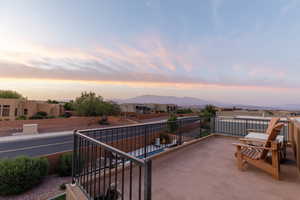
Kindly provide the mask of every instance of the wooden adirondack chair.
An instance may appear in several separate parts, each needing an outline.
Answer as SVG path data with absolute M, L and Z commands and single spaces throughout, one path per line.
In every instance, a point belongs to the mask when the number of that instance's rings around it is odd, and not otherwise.
M 249 133 L 252 132 L 261 133 L 265 133 L 270 134 L 270 132 L 273 128 L 280 120 L 280 118 L 276 117 L 275 117 L 271 119 L 268 125 L 268 127 L 266 131 L 267 132 L 262 132 L 261 130 L 251 129 L 247 129 L 248 134 Z
M 237 148 L 236 156 L 237 160 L 237 165 L 239 169 L 243 170 L 244 166 L 248 163 L 257 167 L 272 175 L 274 179 L 279 179 L 280 164 L 279 163 L 279 145 L 276 140 L 276 138 L 284 124 L 282 123 L 277 123 L 270 131 L 270 133 L 267 140 L 264 144 L 263 146 L 256 146 L 244 144 L 234 144 Z M 271 152 L 272 157 L 271 162 L 270 164 L 267 158 L 269 152 Z
M 255 133 L 257 133 L 263 134 L 270 135 L 274 126 L 280 121 L 280 118 L 276 117 L 275 117 L 271 119 L 266 130 L 266 132 L 261 132 L 260 130 L 252 129 L 247 129 L 248 134 L 250 133 L 254 133 L 257 135 L 260 135 Z M 252 138 L 246 137 L 244 138 L 240 138 L 240 141 L 246 144 L 252 145 L 261 146 L 265 143 L 265 140 L 263 140 L 256 138 Z M 284 141 L 283 135 L 282 137 L 281 135 L 279 139 L 280 143 L 280 159 L 285 159 L 286 157 L 286 144 Z

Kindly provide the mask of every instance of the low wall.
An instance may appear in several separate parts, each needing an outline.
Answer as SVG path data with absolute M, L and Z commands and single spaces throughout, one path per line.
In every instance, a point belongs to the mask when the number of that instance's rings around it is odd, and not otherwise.
M 80 129 L 93 128 L 99 126 L 99 123 L 100 117 L 73 117 L 69 118 L 60 118 L 50 119 L 30 120 L 26 120 L 4 121 L 0 121 L 0 136 L 5 136 L 10 135 L 17 132 L 22 132 L 23 124 L 38 124 L 38 130 L 40 133 L 47 132 L 63 131 L 75 129 Z M 121 119 L 118 117 L 109 116 L 108 119 L 110 123 L 115 124 L 121 123 Z

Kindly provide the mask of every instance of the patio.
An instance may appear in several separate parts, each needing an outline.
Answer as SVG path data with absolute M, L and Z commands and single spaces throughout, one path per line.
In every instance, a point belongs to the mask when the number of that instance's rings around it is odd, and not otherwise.
M 256 123 L 248 120 L 246 124 L 243 120 L 233 121 L 215 120 L 215 126 L 213 130 L 223 135 L 214 134 L 198 139 L 199 128 L 194 128 L 191 132 L 187 132 L 177 135 L 173 135 L 174 139 L 181 141 L 189 141 L 181 145 L 179 145 L 167 151 L 164 150 L 159 154 L 154 155 L 147 159 L 138 159 L 133 156 L 79 133 L 76 140 L 78 147 L 79 160 L 87 157 L 86 164 L 77 169 L 81 171 L 75 179 L 90 195 L 91 199 L 107 194 L 107 191 L 118 191 L 123 199 L 188 200 L 220 200 L 224 199 L 237 200 L 259 199 L 270 200 L 294 200 L 299 199 L 300 193 L 300 177 L 297 169 L 297 165 L 292 148 L 287 148 L 287 158 L 281 164 L 280 181 L 273 179 L 272 176 L 255 167 L 248 165 L 246 170 L 242 171 L 237 168 L 235 155 L 236 147 L 231 144 L 239 142 L 238 138 L 243 137 L 248 129 L 255 125 L 262 130 L 266 128 L 267 123 L 260 121 Z M 105 157 L 104 161 L 108 159 L 109 167 L 101 169 L 93 162 L 94 158 L 103 157 Z M 151 134 L 144 132 L 147 137 L 141 140 L 143 145 L 147 146 L 147 141 L 152 141 Z M 281 133 L 287 140 L 290 126 L 286 125 Z M 128 127 L 128 133 L 135 132 L 132 128 L 139 130 L 140 126 Z M 158 124 L 148 124 L 148 130 L 153 130 L 155 134 L 157 130 L 149 127 L 156 127 Z M 98 148 L 104 148 L 106 153 L 103 156 L 103 151 L 96 150 L 95 145 L 99 145 Z M 149 156 L 153 149 L 143 148 Z M 117 158 L 119 165 L 113 165 L 115 158 Z M 116 144 L 127 144 L 125 140 L 122 142 L 116 142 Z M 110 151 L 115 153 L 108 157 Z M 190 123 L 197 123 L 194 119 Z M 133 138 L 132 141 L 141 141 Z M 129 159 L 125 163 L 124 158 Z M 95 137 L 100 133 L 96 133 Z
M 244 172 L 237 169 L 234 155 L 235 147 L 231 144 L 238 141 L 236 138 L 221 136 L 213 136 L 165 155 L 160 156 L 153 160 L 152 183 L 152 195 L 153 199 L 158 200 L 172 199 L 173 200 L 194 200 L 198 199 L 205 200 L 218 199 L 216 200 L 225 199 L 250 200 L 254 199 L 275 200 L 288 200 L 299 199 L 300 193 L 300 179 L 297 172 L 296 163 L 293 161 L 292 152 L 288 152 L 288 160 L 281 165 L 281 181 L 274 180 L 271 176 L 254 167 L 250 166 Z

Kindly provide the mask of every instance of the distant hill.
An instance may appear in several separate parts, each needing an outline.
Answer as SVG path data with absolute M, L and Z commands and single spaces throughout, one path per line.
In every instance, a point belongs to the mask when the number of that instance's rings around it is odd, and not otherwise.
M 180 106 L 185 106 L 200 105 L 198 106 L 204 105 L 202 106 L 209 104 L 219 104 L 219 103 L 191 97 L 183 97 L 167 96 L 147 95 L 141 95 L 143 96 L 139 96 L 132 98 L 121 100 L 117 100 L 117 102 L 122 103 L 144 103 L 171 104 L 176 104 Z
M 293 110 L 300 110 L 300 104 L 298 105 L 293 104 L 272 106 L 271 105 L 267 107 L 265 106 L 246 105 L 238 104 L 229 104 L 221 102 L 213 101 L 206 100 L 192 97 L 181 97 L 169 96 L 147 95 L 141 95 L 143 96 L 138 96 L 133 98 L 123 99 L 114 99 L 115 102 L 120 103 L 147 103 L 168 104 L 176 104 L 183 107 L 199 107 L 199 108 L 203 107 L 208 104 L 212 104 L 216 106 L 225 107 L 231 108 L 234 107 L 245 109 L 261 109 L 270 110 L 274 109 Z
M 284 110 L 293 110 L 291 111 L 295 110 L 300 111 L 300 104 L 288 104 L 284 105 L 280 105 L 274 106 L 273 107 Z

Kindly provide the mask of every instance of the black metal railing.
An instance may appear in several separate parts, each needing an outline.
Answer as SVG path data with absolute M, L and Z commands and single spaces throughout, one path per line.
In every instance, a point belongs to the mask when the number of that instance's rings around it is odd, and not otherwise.
M 243 137 L 247 135 L 249 129 L 254 129 L 258 131 L 259 132 L 266 132 L 268 125 L 270 121 L 269 119 L 265 119 L 245 118 L 221 117 L 216 117 L 211 119 L 211 123 L 213 128 L 213 132 L 221 134 L 234 136 Z M 280 121 L 281 122 L 285 124 L 285 125 L 279 134 L 284 136 L 284 140 L 287 141 L 288 137 L 289 125 L 288 121 L 284 120 Z
M 80 187 L 88 199 L 98 200 L 137 199 L 142 200 L 140 199 L 151 200 L 151 160 L 147 159 L 140 159 L 130 155 L 104 143 L 78 132 L 74 132 L 73 173 L 73 178 L 72 182 Z
M 151 200 L 151 161 L 149 157 L 166 149 L 173 146 L 182 144 L 183 140 L 182 134 L 190 125 L 199 124 L 199 117 L 187 117 L 169 122 L 164 121 L 157 123 L 149 123 L 137 125 L 132 125 L 98 129 L 83 130 L 74 132 L 73 173 L 72 175 L 74 184 L 78 185 L 89 199 L 97 200 L 136 199 L 140 199 Z
M 131 125 L 109 128 L 97 129 L 83 130 L 79 132 L 85 135 L 123 151 L 129 153 L 129 154 L 138 158 L 145 158 L 150 156 L 161 151 L 166 148 L 181 144 L 183 142 L 183 138 L 182 134 L 185 128 L 189 125 L 194 123 L 198 123 L 200 117 L 187 117 L 185 118 L 181 118 L 176 121 L 167 122 L 165 121 L 157 123 L 148 123 L 137 125 Z

